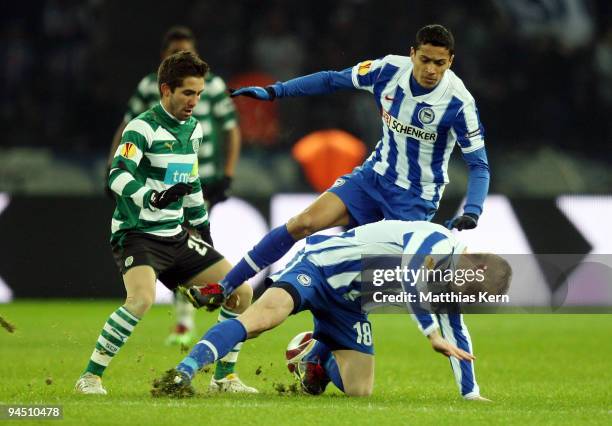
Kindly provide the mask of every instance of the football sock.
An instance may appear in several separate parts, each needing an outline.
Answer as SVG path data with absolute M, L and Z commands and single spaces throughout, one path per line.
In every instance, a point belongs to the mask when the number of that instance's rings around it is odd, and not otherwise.
M 99 336 L 89 362 L 84 373 L 88 372 L 102 377 L 102 375 L 112 359 L 125 343 L 135 327 L 139 323 L 139 318 L 129 312 L 123 305 L 110 315 L 105 324 Z
M 183 294 L 177 291 L 175 294 L 175 299 L 174 303 L 175 313 L 177 325 L 181 326 L 180 328 L 188 332 L 194 329 L 195 323 L 194 319 L 195 313 L 195 309 L 193 306 L 186 298 Z
M 332 354 L 323 365 L 324 369 L 328 376 L 337 388 L 344 392 L 343 382 L 339 372 L 338 366 L 334 356 Z
M 202 338 L 193 348 L 187 357 L 185 357 L 177 367 L 177 370 L 184 372 L 192 378 L 198 370 L 206 365 L 210 364 L 229 353 L 236 344 L 245 340 L 247 336 L 246 330 L 240 321 L 236 319 L 228 319 L 218 323 L 206 332 Z
M 236 363 L 238 358 L 239 352 L 243 344 L 242 341 L 233 347 L 228 354 L 221 359 L 217 361 L 214 376 L 215 380 L 219 380 L 234 372 Z M 238 317 L 239 315 L 228 310 L 221 306 L 218 318 L 218 323 L 230 319 Z
M 272 230 L 239 261 L 220 283 L 224 287 L 226 294 L 230 294 L 234 289 L 266 267 L 283 257 L 290 249 L 294 245 L 295 241 L 288 231 L 286 225 L 282 225 Z

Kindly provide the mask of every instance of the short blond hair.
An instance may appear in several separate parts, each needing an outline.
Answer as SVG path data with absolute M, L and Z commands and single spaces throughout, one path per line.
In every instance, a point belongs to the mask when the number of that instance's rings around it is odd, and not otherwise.
M 479 271 L 484 275 L 484 280 L 480 281 L 473 280 L 462 285 L 458 285 L 453 282 L 449 285 L 453 291 L 469 295 L 481 292 L 486 292 L 492 295 L 499 295 L 506 294 L 509 288 L 512 276 L 512 269 L 509 263 L 505 259 L 498 255 L 490 253 L 463 253 L 457 263 L 456 268 L 461 269 Z

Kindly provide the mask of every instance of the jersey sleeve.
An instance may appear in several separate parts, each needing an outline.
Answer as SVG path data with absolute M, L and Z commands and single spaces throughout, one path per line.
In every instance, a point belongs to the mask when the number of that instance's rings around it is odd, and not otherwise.
M 153 191 L 144 185 L 135 178 L 138 166 L 149 146 L 152 140 L 152 129 L 147 123 L 141 120 L 131 120 L 124 130 L 119 146 L 118 146 L 114 156 L 108 178 L 108 184 L 112 191 L 122 197 L 130 197 L 138 207 L 153 209 L 149 205 L 149 200 Z
M 424 238 L 408 234 L 404 238 L 404 245 L 402 263 L 402 269 L 407 268 L 414 271 L 424 271 L 432 268 L 442 259 L 447 258 L 451 254 L 453 249 L 447 236 L 440 232 L 435 231 L 430 233 Z M 409 310 L 412 312 L 411 317 L 416 323 L 420 331 L 427 336 L 440 327 L 440 325 L 435 315 L 420 302 L 419 292 L 427 291 L 427 282 L 423 272 L 420 274 L 415 274 L 418 278 L 412 282 L 410 277 L 402 282 L 402 286 L 405 292 L 415 295 L 415 302 L 407 304 Z
M 147 110 L 147 103 L 146 98 L 145 91 L 149 83 L 148 77 L 143 78 L 138 85 L 136 90 L 130 98 L 128 102 L 127 108 L 124 115 L 124 122 L 128 123 L 142 113 Z
M 351 74 L 352 81 L 355 88 L 368 91 L 373 94 L 374 83 L 375 84 L 380 74 L 380 72 L 384 64 L 384 58 L 380 59 L 366 60 L 359 63 L 352 67 Z
M 477 108 L 473 99 L 470 99 L 459 111 L 453 124 L 453 130 L 456 134 L 457 142 L 464 154 L 468 154 L 484 147 L 484 128 L 480 120 Z
M 197 157 L 189 179 L 192 189 L 191 193 L 183 197 L 183 203 L 184 215 L 190 226 L 195 227 L 204 224 L 208 221 L 208 214 L 204 200 L 202 186 L 198 174 L 199 167 Z M 201 137 L 202 131 L 200 123 L 197 123 L 194 133 L 195 138 Z M 193 149 L 197 154 L 198 150 Z
M 204 201 L 202 188 L 200 180 L 197 176 L 197 161 L 195 166 L 196 174 L 190 182 L 192 188 L 192 192 L 183 198 L 183 204 L 185 219 L 188 221 L 189 225 L 195 227 L 204 224 L 208 221 L 208 213 Z
M 212 114 L 215 119 L 220 125 L 222 129 L 229 130 L 237 126 L 237 115 L 235 106 L 228 94 L 226 89 L 226 85 L 220 77 L 214 76 L 208 84 L 208 89 L 211 101 L 211 108 Z

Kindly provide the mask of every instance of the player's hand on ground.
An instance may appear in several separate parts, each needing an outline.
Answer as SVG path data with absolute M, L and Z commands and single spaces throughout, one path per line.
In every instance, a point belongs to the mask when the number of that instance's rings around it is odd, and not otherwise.
M 252 86 L 248 86 L 237 89 L 229 89 L 230 94 L 231 98 L 239 96 L 245 96 L 260 100 L 265 100 L 270 101 L 275 100 L 276 94 L 273 88 L 269 86 L 268 87 Z
M 186 195 L 191 193 L 192 187 L 189 183 L 180 183 L 176 184 L 166 190 L 160 192 L 154 191 L 153 192 L 149 201 L 150 205 L 157 209 L 164 209 L 169 205 L 177 201 Z
M 476 228 L 478 221 L 478 216 L 474 214 L 470 213 L 466 213 L 462 215 L 454 218 L 445 222 L 445 226 L 449 229 L 455 228 L 460 231 L 472 229 Z
M 481 396 L 479 395 L 474 396 L 465 398 L 464 398 L 465 400 L 470 401 L 488 402 L 492 402 L 493 401 L 489 399 Z
M 196 309 L 203 308 L 209 311 L 213 311 L 219 308 L 225 301 L 225 297 L 223 293 L 223 287 L 218 284 L 209 284 L 202 287 L 198 286 L 184 287 L 178 287 L 178 292 L 179 290 Z
M 428 336 L 431 344 L 434 351 L 438 352 L 448 357 L 454 357 L 460 360 L 471 361 L 475 359 L 473 355 L 457 347 L 449 342 L 441 336 L 436 331 Z

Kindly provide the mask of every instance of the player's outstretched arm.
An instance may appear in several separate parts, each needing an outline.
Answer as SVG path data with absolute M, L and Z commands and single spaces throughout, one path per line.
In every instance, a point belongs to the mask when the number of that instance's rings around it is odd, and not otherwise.
M 473 361 L 476 357 L 470 353 L 459 348 L 449 342 L 441 336 L 438 330 L 435 330 L 427 336 L 432 346 L 433 350 L 444 355 L 448 357 L 456 357 L 458 360 Z
M 250 86 L 237 89 L 229 89 L 232 97 L 245 96 L 261 100 L 272 101 L 277 98 L 319 95 L 332 93 L 340 89 L 355 89 L 351 76 L 351 68 L 341 71 L 323 71 L 283 82 L 278 82 L 272 85 L 264 87 L 256 86 Z
M 488 162 L 484 146 L 475 151 L 468 153 L 464 153 L 463 157 L 468 167 L 469 172 L 468 177 L 468 185 L 465 205 L 463 214 L 445 222 L 445 226 L 449 229 L 467 230 L 476 228 L 480 214 L 482 213 L 484 202 L 488 192 L 490 177 Z

